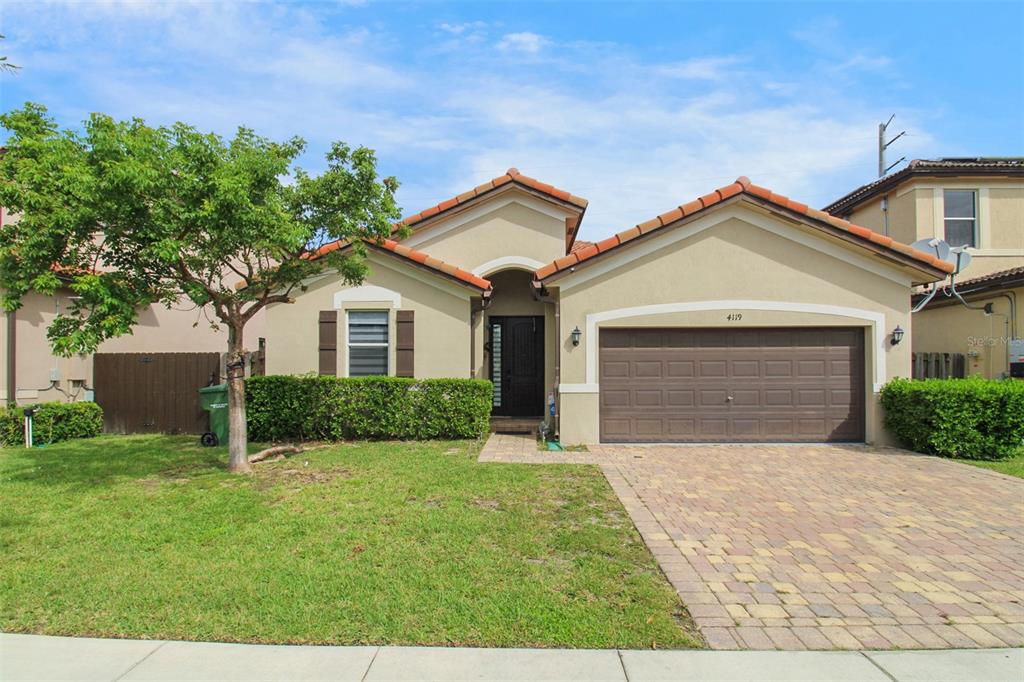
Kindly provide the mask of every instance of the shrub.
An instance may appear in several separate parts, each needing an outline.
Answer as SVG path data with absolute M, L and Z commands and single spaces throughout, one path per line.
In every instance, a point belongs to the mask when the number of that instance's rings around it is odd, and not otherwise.
M 250 378 L 246 383 L 247 417 L 250 438 L 257 441 L 277 441 L 293 439 L 421 439 L 478 438 L 487 432 L 491 407 L 491 385 L 489 381 L 464 379 L 417 379 L 389 377 L 342 378 L 327 376 L 262 376 Z
M 990 380 L 972 378 L 916 381 L 905 379 L 895 379 L 882 388 L 881 401 L 885 411 L 885 425 L 905 445 L 919 452 L 972 459 L 996 459 L 1011 456 L 1024 444 L 1024 382 L 1013 380 Z
M 33 420 L 33 440 L 36 445 L 48 444 L 75 438 L 86 438 L 101 435 L 103 424 L 103 415 L 102 408 L 94 402 L 76 402 L 72 403 L 51 402 L 34 405 L 0 408 L 0 445 L 24 445 L 24 410 L 29 407 L 35 409 Z

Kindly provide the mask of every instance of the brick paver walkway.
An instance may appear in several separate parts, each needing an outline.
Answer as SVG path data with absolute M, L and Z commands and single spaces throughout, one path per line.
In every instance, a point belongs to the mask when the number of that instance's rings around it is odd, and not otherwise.
M 1024 646 L 1024 481 L 937 458 L 917 456 L 899 450 L 834 446 L 590 446 L 590 452 L 551 454 L 496 441 L 486 446 L 480 460 L 528 462 L 576 461 L 599 464 L 712 649 L 857 649 Z

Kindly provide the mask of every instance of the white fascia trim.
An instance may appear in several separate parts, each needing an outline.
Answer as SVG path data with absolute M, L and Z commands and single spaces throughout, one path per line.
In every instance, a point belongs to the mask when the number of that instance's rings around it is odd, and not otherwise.
M 734 218 L 761 229 L 838 259 L 907 287 L 911 287 L 911 279 L 896 269 L 813 235 L 807 234 L 791 226 L 780 223 L 776 220 L 736 206 L 730 206 L 683 226 L 668 231 L 628 248 L 626 252 L 609 257 L 607 261 L 589 266 L 576 273 L 571 273 L 551 285 L 567 291 L 594 278 L 603 276 L 614 270 L 628 265 L 633 261 L 664 249 L 668 246 L 696 235 L 727 220 Z
M 597 386 L 598 340 L 598 327 L 600 323 L 632 317 L 675 313 L 723 310 L 749 310 L 809 313 L 844 317 L 869 322 L 872 329 L 872 342 L 874 346 L 873 360 L 874 392 L 878 392 L 886 380 L 885 316 L 881 313 L 869 310 L 822 304 L 780 301 L 736 300 L 717 300 L 656 304 L 611 310 L 587 315 L 586 320 L 587 345 L 586 350 L 586 384 Z
M 436 276 L 420 271 L 416 266 L 412 265 L 402 268 L 381 258 L 372 260 L 373 265 L 382 267 L 397 273 L 401 274 L 438 289 L 448 294 L 469 301 L 472 297 L 473 293 L 443 279 L 444 275 L 440 273 Z
M 522 192 L 514 192 L 509 196 L 485 200 L 479 205 L 464 211 L 450 218 L 437 219 L 438 223 L 424 228 L 401 242 L 413 248 L 462 226 L 476 219 L 500 209 L 508 205 L 515 203 L 558 220 L 563 220 L 576 214 L 564 209 Z
M 340 310 L 347 302 L 389 302 L 392 308 L 401 308 L 402 297 L 400 293 L 383 287 L 372 285 L 364 285 L 339 291 L 333 295 L 333 307 Z
M 545 264 L 537 260 L 522 256 L 504 256 L 487 262 L 473 269 L 472 274 L 483 277 L 497 271 L 509 268 L 514 267 L 535 271 L 540 268 Z

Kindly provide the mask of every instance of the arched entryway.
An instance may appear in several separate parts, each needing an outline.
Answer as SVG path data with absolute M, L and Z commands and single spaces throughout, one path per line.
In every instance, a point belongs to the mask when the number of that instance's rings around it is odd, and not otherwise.
M 551 329 L 552 306 L 539 301 L 533 294 L 533 271 L 518 269 L 508 269 L 486 275 L 493 287 L 491 302 L 485 313 L 485 351 L 486 375 L 493 383 L 493 414 L 497 417 L 535 418 L 539 421 L 545 413 L 545 400 L 550 380 L 545 350 Z

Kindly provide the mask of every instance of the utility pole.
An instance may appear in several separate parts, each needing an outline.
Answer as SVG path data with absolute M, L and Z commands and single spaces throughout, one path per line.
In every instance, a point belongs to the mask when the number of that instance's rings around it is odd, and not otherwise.
M 881 178 L 890 170 L 905 159 L 907 157 L 902 157 L 891 165 L 887 166 L 885 156 L 886 149 L 897 140 L 906 134 L 906 131 L 902 131 L 890 140 L 886 141 L 886 133 L 888 127 L 894 119 L 895 113 L 884 123 L 879 123 L 878 130 L 878 176 Z

